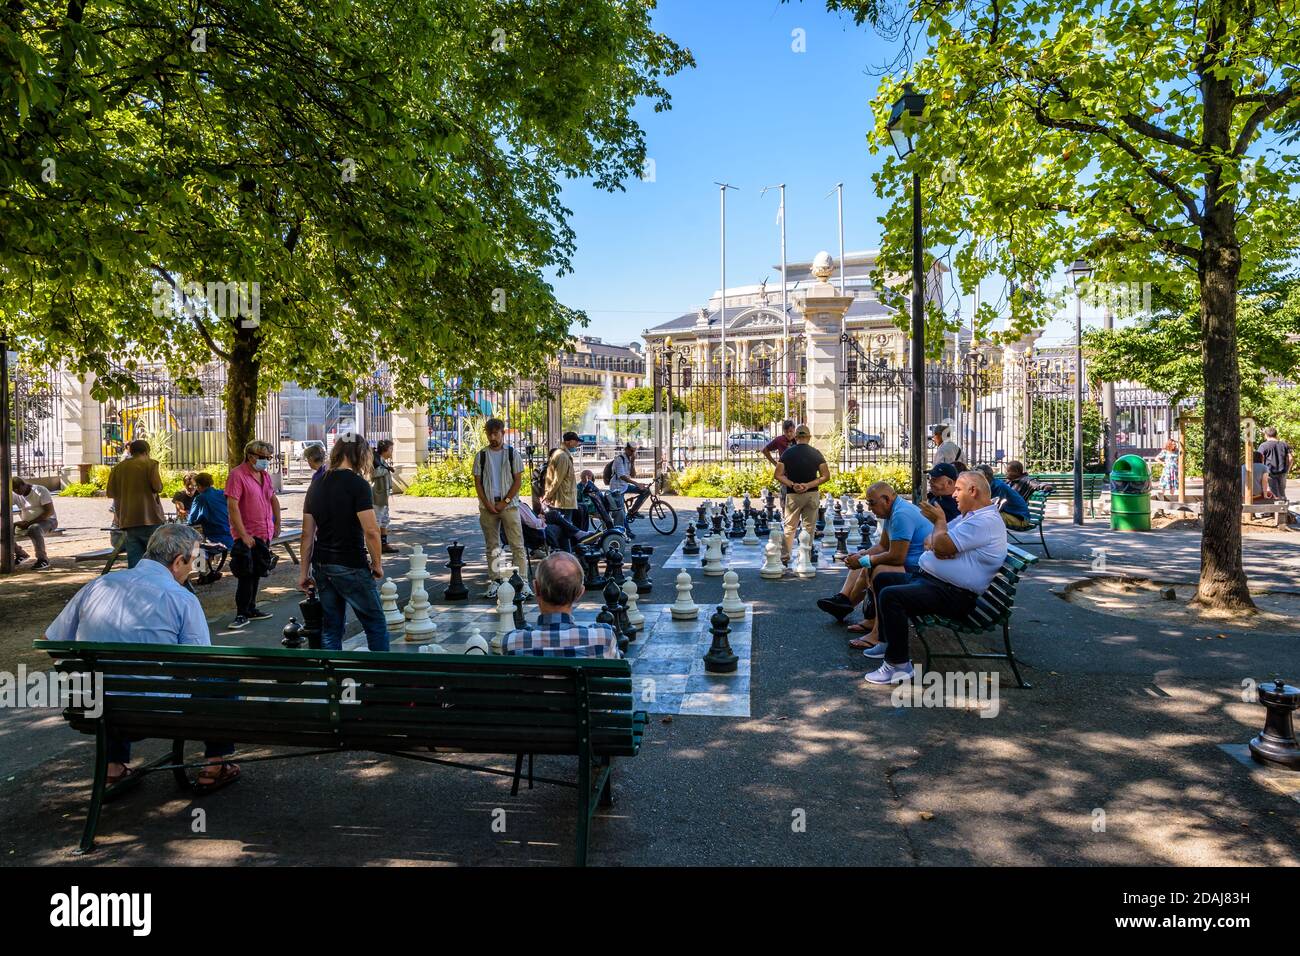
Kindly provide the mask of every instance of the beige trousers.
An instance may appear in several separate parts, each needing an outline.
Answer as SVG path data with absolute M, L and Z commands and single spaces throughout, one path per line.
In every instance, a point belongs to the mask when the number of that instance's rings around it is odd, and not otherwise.
M 489 563 L 489 580 L 506 579 L 509 575 L 499 576 L 492 570 L 491 559 L 494 551 L 501 547 L 501 531 L 503 527 L 511 553 L 513 563 L 526 582 L 529 578 L 529 568 L 524 544 L 521 520 L 518 507 L 513 506 L 498 514 L 489 511 L 480 504 L 479 509 L 480 526 L 484 536 L 486 553 Z
M 783 562 L 788 563 L 791 559 L 791 554 L 794 538 L 802 519 L 804 529 L 809 541 L 813 541 L 820 500 L 820 492 L 814 489 L 801 493 L 788 492 L 785 501 L 784 524 L 785 533 L 783 545 Z

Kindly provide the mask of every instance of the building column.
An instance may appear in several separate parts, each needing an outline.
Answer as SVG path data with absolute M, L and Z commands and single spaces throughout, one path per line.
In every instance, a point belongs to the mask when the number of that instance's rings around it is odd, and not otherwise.
M 843 420 L 843 402 L 840 378 L 842 345 L 840 339 L 842 319 L 854 300 L 852 296 L 839 296 L 835 287 L 828 282 L 822 281 L 812 286 L 804 297 L 794 302 L 795 311 L 803 318 L 806 341 L 807 381 L 807 424 L 811 430 L 813 444 L 824 444 L 840 427 Z
M 102 436 L 100 403 L 90 395 L 95 376 L 91 374 L 84 379 L 61 367 L 58 373 L 60 397 L 59 408 L 62 429 L 63 481 L 68 482 L 89 481 L 89 467 L 102 463 Z
M 405 481 L 412 480 L 418 467 L 424 462 L 427 456 L 428 428 L 428 411 L 423 408 L 405 407 L 391 411 L 394 471 Z

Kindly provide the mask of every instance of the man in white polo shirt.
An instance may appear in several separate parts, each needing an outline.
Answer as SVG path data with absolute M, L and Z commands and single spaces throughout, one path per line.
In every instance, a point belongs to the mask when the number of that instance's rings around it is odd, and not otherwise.
M 960 617 L 972 611 L 979 595 L 986 591 L 1007 555 L 1007 529 L 992 498 L 989 485 L 981 473 L 968 471 L 960 474 L 953 492 L 960 515 L 948 523 L 941 508 L 927 503 L 920 507 L 934 526 L 928 550 L 921 556 L 916 575 L 881 575 L 876 579 L 881 642 L 865 652 L 867 656 L 885 658 L 880 668 L 864 676 L 873 685 L 893 685 L 914 677 L 909 648 L 909 616 L 937 612 L 949 617 Z

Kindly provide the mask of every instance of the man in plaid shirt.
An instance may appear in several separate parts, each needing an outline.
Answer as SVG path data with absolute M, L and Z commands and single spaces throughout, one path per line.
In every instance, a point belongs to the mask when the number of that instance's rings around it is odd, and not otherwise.
M 583 570 L 579 560 L 566 552 L 556 552 L 539 563 L 536 568 L 534 586 L 539 609 L 538 623 L 532 627 L 513 630 L 506 634 L 502 646 L 504 655 L 582 658 L 620 658 L 615 630 L 605 623 L 578 624 L 572 618 L 572 606 L 585 591 Z

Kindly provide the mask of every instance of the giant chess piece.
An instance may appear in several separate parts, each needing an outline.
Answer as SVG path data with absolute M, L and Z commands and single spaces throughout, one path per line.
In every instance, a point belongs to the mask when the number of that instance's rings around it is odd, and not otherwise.
M 694 602 L 692 593 L 693 585 L 690 574 L 683 568 L 676 577 L 676 599 L 670 609 L 672 620 L 689 620 L 698 618 L 699 608 Z
M 708 527 L 708 523 L 706 503 L 703 502 L 697 506 L 697 518 L 694 527 L 700 530 L 704 530 Z
M 405 615 L 398 605 L 397 588 L 394 582 L 390 579 L 386 579 L 380 589 L 381 609 L 383 610 L 386 624 L 389 631 L 394 632 L 402 630 L 405 624 Z
M 464 654 L 469 655 L 473 654 L 480 655 L 487 655 L 490 651 L 490 646 L 487 640 L 483 637 L 479 627 L 475 626 L 465 644 Z
M 853 553 L 860 549 L 862 545 L 862 538 L 859 523 L 851 517 L 848 521 L 848 531 L 846 541 L 846 548 L 848 552 Z
M 409 565 L 407 576 L 412 585 L 405 628 L 405 641 L 409 643 L 424 643 L 433 639 L 438 626 L 429 615 L 430 604 L 424 582 L 432 574 L 426 569 L 429 556 L 420 545 L 416 544 L 408 555 Z
M 633 580 L 625 582 L 622 589 L 626 599 L 626 611 L 628 621 L 634 631 L 640 631 L 645 622 L 645 614 L 638 609 L 638 589 Z
M 820 546 L 815 534 L 809 542 L 809 561 L 815 572 L 818 563 Z
M 760 572 L 760 577 L 771 580 L 781 579 L 784 573 L 784 569 L 781 558 L 784 540 L 783 534 L 779 528 L 773 527 L 770 531 L 765 549 L 765 562 Z
M 740 543 L 746 545 L 757 545 L 760 543 L 757 536 L 756 523 L 755 518 L 751 515 L 745 519 L 744 535 Z
M 514 589 L 512 584 L 508 592 L 504 589 L 511 582 L 507 579 L 502 581 L 496 596 L 496 603 L 491 612 L 499 618 L 504 617 L 510 618 L 513 614 Z
M 288 622 L 282 630 L 282 645 L 287 648 L 292 649 L 298 649 L 302 647 L 305 641 L 302 635 L 302 629 L 296 618 L 291 616 Z
M 722 605 L 718 605 L 715 612 L 710 618 L 710 629 L 712 637 L 711 647 L 703 658 L 706 671 L 713 673 L 731 673 L 737 671 L 738 657 L 729 646 L 730 619 L 723 609 Z
M 632 581 L 635 585 L 638 595 L 649 594 L 652 590 L 653 585 L 649 576 L 650 568 L 650 562 L 653 552 L 653 546 L 634 546 L 632 550 Z
M 526 589 L 525 583 L 520 573 L 520 569 L 512 566 L 509 580 L 515 591 L 516 599 L 522 600 Z
M 514 627 L 518 629 L 524 629 L 527 625 L 524 610 L 524 602 L 525 600 L 522 588 L 516 590 L 515 580 L 518 579 L 522 584 L 522 579 L 519 580 L 517 572 L 508 583 L 510 584 L 512 590 L 513 618 Z
M 589 590 L 603 590 L 606 580 L 600 569 L 600 560 L 602 553 L 599 547 L 592 546 L 590 550 L 591 558 L 590 575 L 586 583 Z
M 708 576 L 721 576 L 724 572 L 722 560 L 723 541 L 720 535 L 716 535 L 708 539 L 703 567 L 703 573 Z
M 696 525 L 688 525 L 686 531 L 686 536 L 683 548 L 683 555 L 695 555 L 699 553 L 700 549 L 695 533 Z
M 711 536 L 715 537 L 723 535 L 723 514 L 715 512 L 712 517 Z
M 728 537 L 735 539 L 743 538 L 745 534 L 745 518 L 741 511 L 737 510 L 732 513 L 731 522 L 732 525 Z
M 619 587 L 623 583 L 624 577 L 623 571 L 624 561 L 623 551 L 617 542 L 612 542 L 606 561 L 606 578 L 614 581 Z
M 748 494 L 746 494 L 743 499 L 742 507 L 744 516 L 748 517 L 751 515 L 753 510 L 751 500 Z
M 604 605 L 600 609 L 594 622 L 608 626 L 613 631 L 619 651 L 625 653 L 629 645 L 629 641 L 619 630 L 616 614 L 616 610 Z
M 731 620 L 739 620 L 744 618 L 746 611 L 746 606 L 741 600 L 739 594 L 739 574 L 733 570 L 729 570 L 724 574 L 723 583 L 723 601 L 721 607 Z
M 815 527 L 815 537 L 819 539 L 822 538 L 825 530 L 825 513 L 826 509 L 824 504 L 819 504 L 817 512 L 817 517 Z
M 1291 771 L 1300 770 L 1300 745 L 1297 741 L 1293 723 L 1293 714 L 1300 705 L 1300 689 L 1285 684 L 1278 675 L 1272 684 L 1264 683 L 1257 686 L 1257 699 L 1266 709 L 1265 724 L 1261 732 L 1249 741 L 1249 751 L 1256 762 L 1274 765 Z
M 856 502 L 855 510 L 855 514 L 860 524 L 865 516 L 865 511 L 863 501 L 859 498 Z
M 811 578 L 816 576 L 816 568 L 812 561 L 813 541 L 810 535 L 805 530 L 801 535 L 798 545 L 798 555 L 794 567 L 795 574 L 801 578 Z
M 834 556 L 837 560 L 845 558 L 848 554 L 847 545 L 847 540 L 849 531 L 842 527 L 835 531 L 836 548 Z
M 321 650 L 321 643 L 323 620 L 323 608 L 316 594 L 315 587 L 310 587 L 307 592 L 307 596 L 298 603 L 303 622 L 299 634 L 310 649 Z
M 463 557 L 465 547 L 454 540 L 452 544 L 447 547 L 449 561 L 446 566 L 450 571 L 450 578 L 449 583 L 443 594 L 444 601 L 458 601 L 468 599 L 469 592 L 463 581 L 462 570 L 465 564 Z
M 626 590 L 626 585 L 633 584 L 629 579 L 619 587 L 616 601 L 617 607 L 616 618 L 620 630 L 627 638 L 629 642 L 636 641 L 637 629 L 630 619 L 629 600 Z M 636 585 L 632 585 L 634 590 Z
M 518 618 L 522 618 L 522 610 L 516 618 L 515 609 L 519 607 L 513 585 L 508 580 L 502 583 L 498 591 L 495 611 L 497 618 L 494 628 L 494 636 L 490 645 L 490 649 L 494 653 L 503 653 L 504 637 L 517 627 Z

